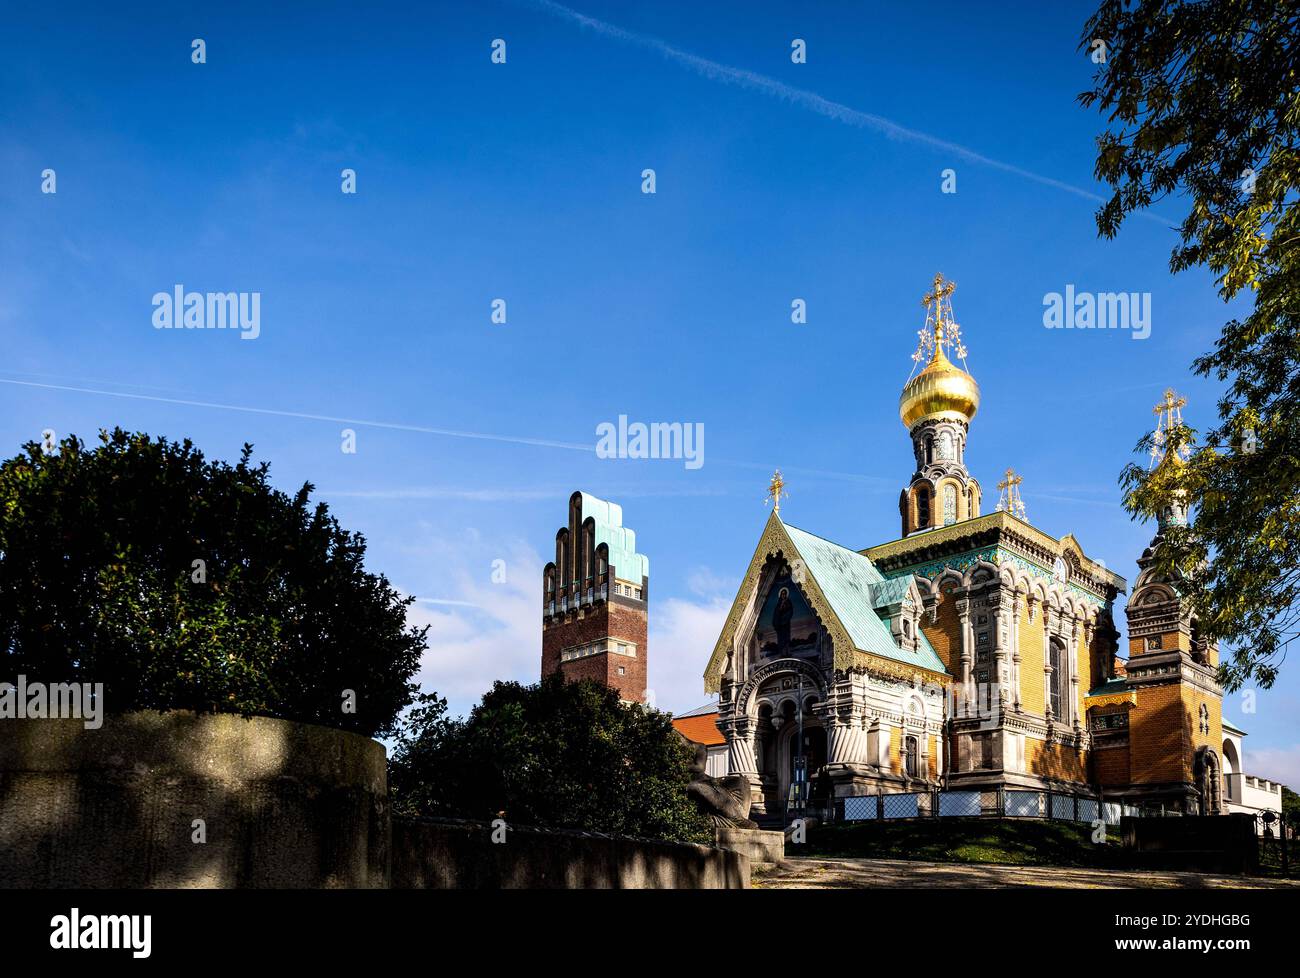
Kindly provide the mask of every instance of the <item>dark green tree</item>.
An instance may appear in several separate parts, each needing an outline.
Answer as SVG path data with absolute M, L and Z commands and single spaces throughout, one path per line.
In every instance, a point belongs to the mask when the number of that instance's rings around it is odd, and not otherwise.
M 117 430 L 102 433 L 95 449 L 70 436 L 48 456 L 35 441 L 0 466 L 0 679 L 52 682 L 103 682 L 106 711 L 189 709 L 257 714 L 328 725 L 370 735 L 386 735 L 418 689 L 411 681 L 424 647 L 424 630 L 407 627 L 405 599 L 384 578 L 364 570 L 365 541 L 341 528 L 323 503 L 310 503 L 310 483 L 290 497 L 269 484 L 267 463 L 253 464 L 249 445 L 236 465 L 208 460 L 191 444 Z M 355 692 L 355 712 L 344 711 L 344 690 Z
M 1284 785 L 1282 789 L 1282 810 L 1286 823 L 1293 832 L 1300 827 L 1300 795 Z
M 1166 449 L 1188 451 L 1187 464 L 1165 466 L 1153 473 L 1132 464 L 1122 474 L 1126 507 L 1135 517 L 1152 518 L 1179 495 L 1194 508 L 1192 527 L 1171 529 L 1157 557 L 1164 572 L 1180 572 L 1203 635 L 1226 643 L 1220 678 L 1229 690 L 1251 682 L 1271 686 L 1300 615 L 1300 243 L 1300 5 L 1292 0 L 1106 0 L 1086 25 L 1080 47 L 1096 52 L 1095 39 L 1104 42 L 1106 58 L 1081 102 L 1104 113 L 1109 128 L 1099 137 L 1096 175 L 1114 190 L 1096 215 L 1100 234 L 1113 238 L 1128 215 L 1153 205 L 1186 207 L 1170 262 L 1173 273 L 1201 266 L 1215 274 L 1223 300 L 1241 299 L 1250 309 L 1224 326 L 1215 349 L 1195 361 L 1195 371 L 1225 383 L 1217 424 L 1193 446 L 1194 431 L 1177 427 Z
M 591 681 L 566 683 L 554 676 L 534 685 L 498 681 L 464 720 L 447 719 L 445 700 L 425 696 L 403 728 L 390 761 L 390 785 L 395 811 L 405 814 L 490 820 L 500 816 L 515 824 L 582 830 L 673 841 L 710 841 L 710 828 L 685 793 L 693 750 L 673 729 L 669 715 L 640 705 L 622 705 L 615 690 Z

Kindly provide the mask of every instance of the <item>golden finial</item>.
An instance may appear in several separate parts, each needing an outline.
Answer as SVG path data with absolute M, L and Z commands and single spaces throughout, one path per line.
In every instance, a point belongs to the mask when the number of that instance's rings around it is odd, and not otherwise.
M 927 309 L 925 325 L 918 333 L 919 339 L 918 347 L 912 358 L 914 362 L 914 370 L 924 361 L 935 363 L 950 350 L 964 362 L 966 351 L 960 335 L 960 329 L 953 316 L 950 298 L 956 287 L 955 282 L 946 282 L 940 272 L 935 276 L 932 291 L 923 296 L 921 303 Z
M 778 468 L 774 473 L 770 481 L 765 502 L 773 502 L 774 512 L 779 514 L 780 506 L 780 501 L 782 497 L 788 498 L 789 494 L 784 491 L 785 484 L 781 472 Z
M 1012 468 L 1007 468 L 1003 481 L 996 484 L 1001 492 L 995 511 L 1005 511 L 1022 520 L 1026 519 L 1024 503 L 1020 495 L 1019 488 L 1023 481 L 1023 477 L 1017 475 Z
M 1150 468 L 1155 466 L 1166 457 L 1168 441 L 1173 430 L 1182 424 L 1181 409 L 1186 406 L 1186 399 L 1178 395 L 1171 389 L 1167 389 L 1161 402 L 1154 406 L 1153 411 L 1157 420 L 1152 442 Z M 1184 444 L 1173 455 L 1175 463 L 1185 461 L 1189 453 L 1188 447 Z

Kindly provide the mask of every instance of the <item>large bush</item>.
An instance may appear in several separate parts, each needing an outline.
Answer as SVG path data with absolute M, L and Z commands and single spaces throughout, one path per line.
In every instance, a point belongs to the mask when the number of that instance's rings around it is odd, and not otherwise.
M 35 442 L 0 466 L 0 683 L 23 674 L 29 682 L 103 682 L 108 713 L 150 708 L 239 712 L 324 724 L 370 735 L 386 735 L 417 689 L 411 681 L 424 646 L 424 630 L 407 627 L 405 599 L 382 576 L 365 572 L 363 537 L 342 529 L 323 503 L 312 504 L 307 483 L 292 497 L 270 486 L 267 463 L 252 464 L 249 445 L 236 465 L 206 460 L 192 444 L 118 431 L 102 432 L 93 451 L 73 436 L 47 456 Z M 345 689 L 355 692 L 355 712 L 344 711 Z
M 407 720 L 390 763 L 390 788 L 398 813 L 489 820 L 500 816 L 513 823 L 677 841 L 711 841 L 710 828 L 685 793 L 693 750 L 673 729 L 669 715 L 637 705 L 625 706 L 610 687 L 590 681 L 566 683 L 556 675 L 528 687 L 515 682 L 497 682 L 465 720 L 447 718 L 445 701 L 427 696 Z

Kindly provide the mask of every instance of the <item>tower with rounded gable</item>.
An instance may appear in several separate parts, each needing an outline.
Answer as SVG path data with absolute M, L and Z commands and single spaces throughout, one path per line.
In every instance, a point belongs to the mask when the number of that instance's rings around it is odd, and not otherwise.
M 570 680 L 590 678 L 616 688 L 624 702 L 645 702 L 647 686 L 648 588 L 648 558 L 637 551 L 635 531 L 623 525 L 622 507 L 579 490 L 570 496 L 568 522 L 555 535 L 555 559 L 543 569 L 542 677 L 558 673 Z

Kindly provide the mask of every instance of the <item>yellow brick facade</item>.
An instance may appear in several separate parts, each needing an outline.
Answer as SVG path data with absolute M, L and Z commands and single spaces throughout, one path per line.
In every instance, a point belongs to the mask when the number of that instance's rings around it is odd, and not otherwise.
M 1076 625 L 1075 642 L 1075 647 L 1077 651 L 1076 673 L 1078 677 L 1076 711 L 1075 715 L 1083 722 L 1085 716 L 1084 699 L 1089 691 L 1093 688 L 1093 669 L 1092 664 L 1093 656 L 1088 646 L 1087 637 L 1087 629 L 1082 621 Z
M 1103 786 L 1121 786 L 1129 784 L 1131 780 L 1129 760 L 1130 756 L 1128 745 L 1121 742 L 1118 746 L 1096 748 L 1089 753 L 1093 769 L 1093 780 Z
M 955 602 L 949 593 L 938 607 L 934 623 L 929 623 L 928 616 L 922 617 L 922 631 L 931 643 L 950 675 L 959 675 L 961 650 L 960 624 Z
M 1087 781 L 1086 753 L 1058 743 L 1047 743 L 1026 736 L 1025 745 L 1025 764 L 1028 771 L 1041 777 L 1082 783 Z
M 1020 613 L 1019 629 L 1021 662 L 1020 667 L 1020 690 L 1022 710 L 1040 717 L 1045 713 L 1044 660 L 1044 633 L 1040 616 L 1030 623 L 1028 608 L 1024 607 Z

